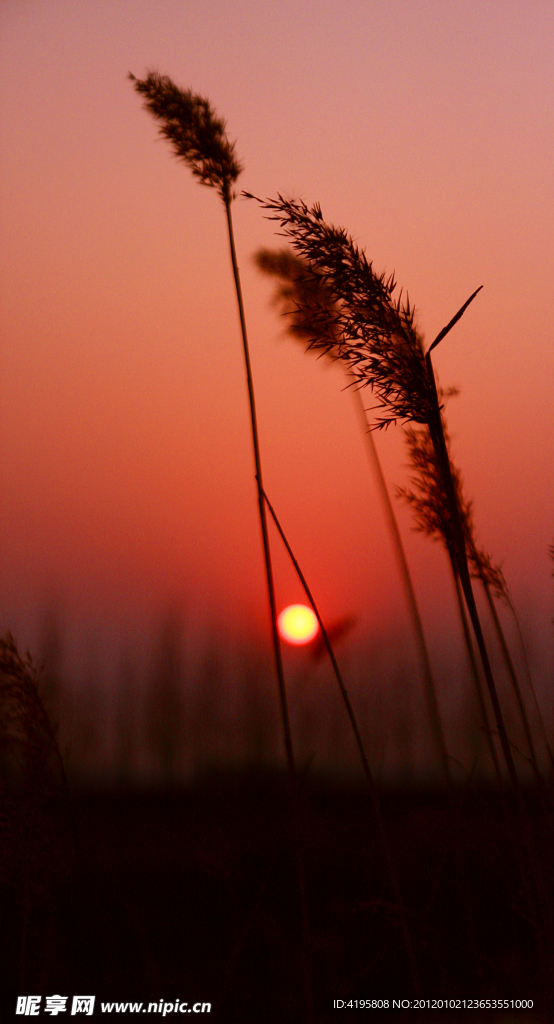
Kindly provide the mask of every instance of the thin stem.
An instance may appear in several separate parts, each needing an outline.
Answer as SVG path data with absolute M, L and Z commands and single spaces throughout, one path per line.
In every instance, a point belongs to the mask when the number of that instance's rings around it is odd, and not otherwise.
M 286 754 L 289 771 L 292 777 L 296 777 L 295 763 L 280 643 L 277 625 L 277 616 L 274 584 L 263 491 L 261 462 L 254 391 L 241 285 L 235 247 L 232 220 L 230 194 L 226 192 L 225 202 L 231 258 L 239 312 L 247 381 L 254 457 L 260 521 L 262 536 L 271 621 L 273 645 L 279 693 Z
M 320 614 L 305 577 L 287 539 L 275 512 L 265 492 L 263 492 L 264 499 L 313 610 L 320 628 L 325 646 L 329 655 L 353 731 L 364 771 L 369 787 L 378 828 L 381 845 L 384 856 L 400 919 L 413 987 L 416 993 L 420 993 L 421 989 L 415 955 L 407 921 L 407 917 L 397 873 L 392 860 L 386 827 L 380 801 L 356 718 L 331 644 Z
M 365 774 L 372 787 L 374 785 L 372 775 L 364 745 L 350 700 L 326 630 L 305 577 L 296 559 L 267 494 L 263 492 L 267 506 L 310 603 L 321 631 L 323 640 L 331 661 L 354 734 Z
M 296 871 L 299 890 L 302 925 L 302 953 L 308 1020 L 313 1020 L 313 1003 L 310 962 L 310 932 L 305 874 L 301 842 L 301 829 L 298 784 L 280 644 L 277 626 L 277 613 L 264 496 L 254 391 L 241 285 L 235 247 L 231 210 L 230 189 L 226 188 L 224 197 L 228 228 L 230 251 L 238 305 L 245 363 L 248 391 L 260 521 L 261 526 L 274 651 L 287 762 L 292 793 Z
M 415 633 L 424 682 L 433 737 L 445 775 L 447 782 L 452 783 L 449 760 L 439 709 L 435 684 L 421 618 L 410 572 L 396 517 L 386 483 L 359 387 L 354 387 L 352 391 L 366 446 L 381 497 L 400 573 L 402 579 Z

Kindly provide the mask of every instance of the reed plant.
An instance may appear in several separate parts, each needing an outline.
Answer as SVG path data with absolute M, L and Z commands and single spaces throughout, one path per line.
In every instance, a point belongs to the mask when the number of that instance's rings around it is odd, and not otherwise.
M 326 223 L 318 203 L 310 207 L 302 200 L 287 199 L 278 194 L 276 200 L 258 200 L 270 220 L 277 221 L 298 256 L 307 262 L 307 276 L 320 276 L 333 301 L 305 310 L 313 332 L 307 346 L 342 361 L 361 386 L 370 386 L 380 411 L 375 427 L 384 428 L 394 423 L 423 425 L 428 431 L 446 505 L 452 555 L 480 657 L 508 775 L 524 853 L 524 883 L 527 889 L 530 912 L 534 915 L 537 952 L 550 983 L 554 978 L 552 903 L 537 854 L 515 764 L 473 588 L 463 508 L 453 466 L 449 455 L 441 392 L 436 382 L 432 353 L 455 326 L 481 289 L 477 288 L 425 351 L 423 338 L 416 325 L 414 306 L 397 290 L 394 274 L 376 273 L 372 264 L 344 229 Z M 248 192 L 246 198 L 257 198 Z
M 432 537 L 438 537 L 443 541 L 450 558 L 464 635 L 484 727 L 497 777 L 500 778 L 500 769 L 462 598 L 459 575 L 456 569 L 447 500 L 428 428 L 407 428 L 406 435 L 410 465 L 415 474 L 413 481 L 418 493 L 406 488 L 397 488 L 397 494 L 411 505 L 418 529 Z M 339 311 L 329 287 L 314 267 L 308 274 L 306 262 L 290 250 L 284 248 L 279 250 L 261 249 L 255 254 L 255 262 L 259 269 L 279 282 L 274 299 L 288 319 L 288 332 L 302 342 L 312 342 L 318 331 L 318 310 L 327 308 L 332 315 Z M 420 658 L 433 736 L 446 774 L 449 779 L 448 758 L 434 681 L 420 614 L 399 528 L 387 487 L 360 390 L 359 386 L 351 389 L 388 525 L 401 577 L 404 584 Z M 536 776 L 540 775 L 534 740 L 521 688 L 494 601 L 501 601 L 509 607 L 517 620 L 502 570 L 475 542 L 472 504 L 464 498 L 460 471 L 452 466 L 463 520 L 472 577 L 481 582 L 508 672 L 523 726 L 531 763 Z M 530 689 L 545 738 L 546 732 L 530 678 Z M 456 393 L 454 389 L 440 389 L 441 403 Z M 443 419 L 443 427 L 451 461 L 449 436 Z M 334 349 L 324 351 L 329 358 L 334 358 Z
M 476 544 L 473 505 L 464 495 L 461 472 L 453 463 L 449 436 L 445 425 L 444 432 L 465 535 L 468 559 L 472 578 L 481 583 L 508 674 L 526 739 L 529 759 L 536 778 L 542 781 L 535 741 L 521 687 L 495 602 L 500 602 L 510 609 L 518 626 L 517 617 L 502 568 L 494 562 L 489 554 Z M 428 536 L 442 542 L 450 558 L 458 595 L 460 591 L 453 551 L 452 531 L 447 498 L 443 487 L 442 478 L 428 430 L 423 428 L 407 428 L 406 433 L 412 488 L 397 488 L 397 492 L 410 506 L 414 514 L 416 528 Z M 477 692 L 491 751 L 494 756 L 489 723 L 478 674 L 474 673 Z M 529 673 L 529 687 L 539 725 L 545 739 L 547 752 L 552 757 L 531 677 Z M 465 612 L 460 604 L 462 618 Z
M 208 99 L 178 86 L 168 77 L 151 70 L 142 81 L 129 72 L 129 76 L 137 93 L 145 98 L 144 106 L 158 122 L 160 134 L 169 141 L 177 158 L 185 163 L 202 185 L 215 189 L 224 205 L 229 245 L 239 316 L 246 373 L 259 515 L 263 546 L 267 590 L 270 609 L 271 628 L 287 763 L 292 777 L 296 773 L 288 705 L 278 631 L 275 592 L 264 497 L 261 459 L 254 388 L 241 285 L 235 247 L 231 205 L 236 196 L 234 186 L 244 168 L 236 156 L 235 145 L 227 138 L 225 121 L 216 114 Z
M 350 389 L 384 512 L 400 576 L 403 584 L 416 642 L 428 708 L 432 735 L 447 782 L 451 781 L 448 755 L 439 708 L 437 693 L 420 612 L 410 571 L 396 516 L 387 486 L 376 446 L 359 386 Z M 312 341 L 318 330 L 317 310 L 327 307 L 332 315 L 337 312 L 337 306 L 321 275 L 312 268 L 308 274 L 306 262 L 285 247 L 279 250 L 261 249 L 255 254 L 255 262 L 260 271 L 279 281 L 274 301 L 281 306 L 283 315 L 287 316 L 289 333 L 303 343 Z M 333 349 L 325 353 L 332 360 Z
M 449 507 L 429 430 L 426 426 L 417 428 L 409 427 L 404 430 L 411 473 L 411 487 L 397 487 L 397 495 L 409 505 L 413 514 L 417 530 L 434 540 L 442 542 L 448 556 L 455 588 L 463 633 L 484 728 L 497 779 L 501 783 L 501 772 L 478 668 L 466 613 L 455 556 Z M 459 470 L 453 466 L 453 474 L 465 530 L 468 536 L 470 529 L 471 506 L 464 500 Z M 450 441 L 445 429 L 447 445 L 450 455 Z M 493 569 L 489 559 L 491 578 Z M 500 577 L 494 581 L 500 584 Z M 448 396 L 443 392 L 443 400 Z
M 415 309 L 401 291 L 395 296 L 397 285 L 393 274 L 376 274 L 372 264 L 345 230 L 325 223 L 319 203 L 310 208 L 304 201 L 278 197 L 274 200 L 258 200 L 270 219 L 278 221 L 297 255 L 307 262 L 306 277 L 320 275 L 333 301 L 308 309 L 309 323 L 316 327 L 308 346 L 343 362 L 361 386 L 370 386 L 380 409 L 375 426 L 382 429 L 396 422 L 422 424 L 428 428 L 440 473 L 451 525 L 452 550 L 490 694 L 504 757 L 514 790 L 518 789 L 517 773 L 472 587 L 463 522 L 463 516 L 446 442 L 441 403 L 430 354 L 459 320 L 480 289 L 474 292 L 425 352 L 422 337 L 415 323 Z
M 313 997 L 311 991 L 310 948 L 310 934 L 302 850 L 298 784 L 281 650 L 277 622 L 277 610 L 267 520 L 254 387 L 242 292 L 233 231 L 232 203 L 236 196 L 234 186 L 243 169 L 236 155 L 235 146 L 227 137 L 225 120 L 217 116 L 208 99 L 176 85 L 169 77 L 151 70 L 143 80 L 128 74 L 137 93 L 145 98 L 144 105 L 158 123 L 161 135 L 171 143 L 174 154 L 188 166 L 200 183 L 216 190 L 225 209 L 229 247 L 239 316 L 247 384 L 259 519 L 261 528 L 272 639 L 286 757 L 292 794 L 296 867 L 302 922 L 302 953 L 308 1018 L 312 1018 Z

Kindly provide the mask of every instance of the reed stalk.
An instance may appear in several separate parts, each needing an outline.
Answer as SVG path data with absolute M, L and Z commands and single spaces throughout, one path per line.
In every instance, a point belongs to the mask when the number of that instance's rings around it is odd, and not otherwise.
M 410 479 L 416 490 L 397 488 L 397 492 L 413 509 L 418 529 L 433 538 L 441 540 L 447 550 L 454 574 L 458 598 L 460 594 L 459 576 L 455 556 L 449 500 L 444 488 L 442 474 L 428 428 L 412 429 L 405 430 L 411 468 L 415 475 Z M 494 601 L 495 596 L 513 608 L 501 568 L 493 563 L 489 555 L 478 549 L 474 536 L 472 503 L 464 498 L 460 471 L 454 466 L 450 453 L 450 440 L 443 420 L 443 430 L 463 525 L 468 563 L 472 577 L 479 580 L 483 587 L 497 636 L 508 671 L 524 730 L 532 766 L 537 778 L 541 778 L 531 727 L 517 676 Z M 459 604 L 465 638 L 473 668 L 473 655 L 464 619 L 463 606 Z M 484 707 L 478 674 L 472 669 L 482 711 Z M 531 689 L 543 729 L 542 719 L 531 682 Z M 441 392 L 443 398 L 449 393 Z
M 496 602 L 502 601 L 511 611 L 518 633 L 527 669 L 530 696 L 535 708 L 537 720 L 545 740 L 548 755 L 552 764 L 553 758 L 544 723 L 536 695 L 529 667 L 523 638 L 517 614 L 503 573 L 500 567 L 493 564 L 489 556 L 483 550 L 478 550 L 474 539 L 471 516 L 468 516 L 468 551 L 474 574 L 481 582 L 502 654 L 505 662 L 526 738 L 530 761 L 537 779 L 542 784 L 544 780 L 539 765 L 532 729 L 519 680 L 497 609 Z
M 451 552 L 449 552 L 449 563 L 450 563 L 465 644 L 470 664 L 471 673 L 477 697 L 488 746 L 499 786 L 502 787 L 502 774 L 493 735 L 491 729 L 489 718 L 474 649 L 459 579 Z
M 549 740 L 547 731 L 538 702 L 532 678 L 528 655 L 524 638 L 522 632 L 520 622 L 511 598 L 508 592 L 508 603 L 515 625 L 518 636 L 532 699 L 536 710 L 550 763 L 551 768 L 554 767 L 554 754 Z
M 489 609 L 500 645 L 515 696 L 518 708 L 523 725 L 531 762 L 535 774 L 538 779 L 542 778 L 538 763 L 537 755 L 530 724 L 521 689 L 513 661 L 509 649 L 487 577 L 483 572 L 480 576 Z M 540 711 L 536 703 L 537 710 L 540 717 Z
M 430 347 L 425 357 L 431 388 L 431 414 L 428 424 L 438 463 L 441 468 L 443 483 L 449 506 L 456 566 L 480 655 L 486 682 L 488 687 L 502 749 L 508 770 L 516 811 L 521 827 L 520 836 L 525 854 L 523 863 L 528 865 L 529 876 L 524 868 L 523 877 L 531 912 L 536 912 L 538 918 L 535 936 L 537 952 L 551 981 L 554 973 L 553 950 L 554 925 L 551 897 L 546 885 L 532 833 L 531 825 L 520 786 L 504 721 L 472 588 L 462 511 L 458 497 L 454 475 L 448 453 L 438 394 L 430 352 L 445 336 L 460 318 L 480 289 L 477 289 L 438 336 Z
M 442 477 L 427 428 L 416 430 L 409 428 L 406 432 L 410 468 L 415 472 L 410 481 L 416 489 L 397 488 L 397 494 L 410 505 L 414 513 L 418 530 L 443 543 L 448 553 L 454 575 L 462 624 L 480 704 L 484 710 L 480 681 L 474 665 L 472 647 L 464 620 L 465 614 L 460 599 L 460 587 L 452 547 L 449 507 L 442 483 Z M 495 630 L 507 669 L 525 734 L 531 763 L 537 779 L 542 780 L 527 710 L 515 668 L 494 600 L 501 600 L 510 608 L 519 627 L 502 569 L 496 565 L 485 551 L 478 549 L 474 536 L 473 505 L 464 498 L 460 471 L 454 466 L 450 453 L 450 441 L 443 423 L 446 441 L 464 526 L 467 552 L 472 577 L 479 580 L 483 587 Z M 541 713 L 529 673 L 530 689 L 550 757 L 551 754 Z M 443 398 L 455 392 L 440 392 Z
M 298 784 L 282 658 L 277 623 L 277 610 L 265 505 L 255 397 L 241 285 L 234 238 L 231 204 L 235 196 L 233 186 L 243 169 L 235 154 L 235 144 L 228 141 L 225 122 L 217 117 L 208 100 L 190 91 L 178 88 L 170 78 L 151 71 L 143 81 L 129 75 L 137 92 L 145 97 L 145 106 L 159 122 L 161 135 L 171 142 L 175 155 L 188 165 L 201 184 L 216 188 L 225 208 L 230 254 L 238 308 L 247 384 L 253 454 L 269 607 L 273 649 L 286 757 L 291 788 L 294 821 L 296 869 L 302 920 L 302 953 L 308 1020 L 313 1017 L 313 1001 L 311 989 L 310 944 L 306 886 L 302 852 Z

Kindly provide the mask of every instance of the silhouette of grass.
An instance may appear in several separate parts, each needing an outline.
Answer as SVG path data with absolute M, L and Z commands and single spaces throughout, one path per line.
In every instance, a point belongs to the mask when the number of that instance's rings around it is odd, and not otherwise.
M 313 339 L 317 337 L 320 323 L 318 312 L 327 309 L 331 318 L 338 313 L 338 304 L 321 275 L 288 249 L 275 250 L 261 249 L 254 256 L 255 262 L 260 270 L 280 282 L 274 299 L 287 317 L 289 333 L 313 347 Z M 433 673 L 416 596 L 402 540 L 359 387 L 351 389 L 384 511 L 400 575 L 403 582 L 417 645 L 433 737 L 446 779 L 450 781 L 449 763 Z M 336 359 L 338 352 L 338 337 L 336 348 L 326 349 L 326 336 L 322 336 L 323 354 Z M 326 329 L 330 330 L 331 319 Z
M 400 291 L 395 300 L 396 282 L 393 275 L 379 274 L 344 229 L 327 224 L 317 203 L 311 209 L 301 200 L 288 200 L 279 195 L 276 200 L 257 200 L 268 213 L 269 219 L 278 221 L 298 256 L 307 262 L 306 276 L 319 275 L 330 292 L 331 303 L 321 304 L 315 313 L 311 306 L 307 309 L 310 325 L 318 325 L 308 345 L 342 361 L 362 386 L 370 386 L 382 411 L 377 423 L 381 428 L 397 422 L 414 422 L 428 426 L 447 502 L 453 554 L 476 640 L 493 707 L 503 753 L 513 789 L 518 791 L 519 783 L 485 640 L 472 589 L 461 506 L 447 447 L 440 400 L 430 354 L 459 320 L 480 289 L 471 296 L 437 337 L 425 355 L 422 337 L 415 324 L 415 309 Z M 242 193 L 249 198 L 257 198 L 249 193 Z
M 509 676 L 526 739 L 530 761 L 537 778 L 541 777 L 532 731 L 521 688 L 496 607 L 495 601 L 501 601 L 509 607 L 517 620 L 504 575 L 500 566 L 496 565 L 488 553 L 478 547 L 475 538 L 473 504 L 464 497 L 461 473 L 454 465 L 450 453 L 450 441 L 445 427 L 445 436 L 465 534 L 467 555 L 472 577 L 481 582 Z M 397 488 L 397 493 L 411 506 L 418 529 L 426 535 L 443 543 L 450 557 L 455 575 L 457 575 L 453 553 L 453 534 L 449 506 L 428 428 L 408 428 L 406 433 L 413 488 Z M 478 675 L 475 678 L 481 707 L 484 713 L 484 724 L 490 742 L 490 727 Z M 546 738 L 546 733 L 530 677 L 529 685 L 542 732 Z M 547 749 L 551 758 L 550 747 L 546 742 Z
M 23 992 L 36 966 L 37 957 L 44 944 L 44 912 L 51 906 L 53 879 L 57 872 L 60 853 L 66 848 L 68 840 L 75 846 L 76 835 L 63 766 L 55 735 L 39 695 L 38 676 L 29 654 L 23 659 L 11 634 L 7 633 L 0 641 L 0 890 L 2 894 L 4 935 L 13 930 L 9 962 Z M 9 905 L 15 900 L 15 918 L 10 917 Z
M 287 699 L 278 632 L 274 585 L 263 490 L 262 473 L 254 390 L 240 279 L 236 257 L 231 210 L 231 204 L 234 197 L 232 187 L 243 170 L 235 155 L 235 144 L 228 141 L 224 120 L 218 117 L 207 99 L 189 90 L 184 90 L 175 85 L 169 77 L 151 70 L 142 81 L 130 73 L 129 77 L 138 93 L 145 97 L 145 106 L 159 123 L 161 133 L 171 144 L 175 155 L 186 163 L 202 184 L 216 189 L 225 206 L 232 266 L 240 321 L 247 380 L 252 440 L 258 496 L 258 506 L 263 543 L 266 579 L 270 609 L 272 635 L 287 760 L 291 777 L 296 773 Z
M 530 912 L 536 916 L 535 938 L 537 953 L 549 978 L 554 979 L 554 916 L 533 838 L 473 590 L 463 507 L 455 470 L 450 460 L 440 392 L 435 377 L 431 354 L 461 318 L 482 287 L 475 291 L 440 332 L 425 354 L 422 338 L 416 327 L 414 308 L 401 292 L 395 297 L 396 283 L 393 275 L 376 274 L 372 265 L 345 230 L 325 223 L 319 203 L 310 208 L 301 200 L 285 199 L 279 194 L 275 200 L 258 200 L 270 220 L 278 221 L 285 237 L 289 238 L 296 254 L 307 262 L 307 275 L 319 275 L 330 292 L 331 302 L 322 304 L 315 313 L 311 303 L 307 309 L 307 322 L 318 327 L 308 344 L 343 362 L 363 386 L 370 386 L 382 411 L 377 424 L 382 427 L 398 422 L 423 424 L 428 430 L 446 504 L 450 548 L 476 641 L 508 773 L 515 811 L 519 820 L 524 849 L 524 882 L 527 888 Z M 249 193 L 242 193 L 248 198 L 257 198 Z
M 225 206 L 230 252 L 240 323 L 247 382 L 259 514 L 262 536 L 274 655 L 281 711 L 286 756 L 292 791 L 292 801 L 296 832 L 296 867 L 302 918 L 304 971 L 306 987 L 306 1003 L 308 1019 L 312 1019 L 312 998 L 309 962 L 309 948 L 310 944 L 305 882 L 301 848 L 298 786 L 288 704 L 277 623 L 277 613 L 266 512 L 253 380 L 241 285 L 235 247 L 231 207 L 234 196 L 232 188 L 243 168 L 236 158 L 234 147 L 227 138 L 224 121 L 217 117 L 208 100 L 188 90 L 179 89 L 168 77 L 151 71 L 143 81 L 130 76 L 137 92 L 146 97 L 145 105 L 159 123 L 162 135 L 169 140 L 177 157 L 185 162 L 202 184 L 216 188 Z

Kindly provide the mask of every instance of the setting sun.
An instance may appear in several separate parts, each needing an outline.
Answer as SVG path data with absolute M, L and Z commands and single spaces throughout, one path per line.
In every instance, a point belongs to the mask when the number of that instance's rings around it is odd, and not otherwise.
M 284 640 L 293 645 L 302 645 L 310 642 L 318 632 L 319 626 L 314 612 L 307 606 L 298 604 L 289 606 L 282 611 L 278 619 L 279 633 Z

